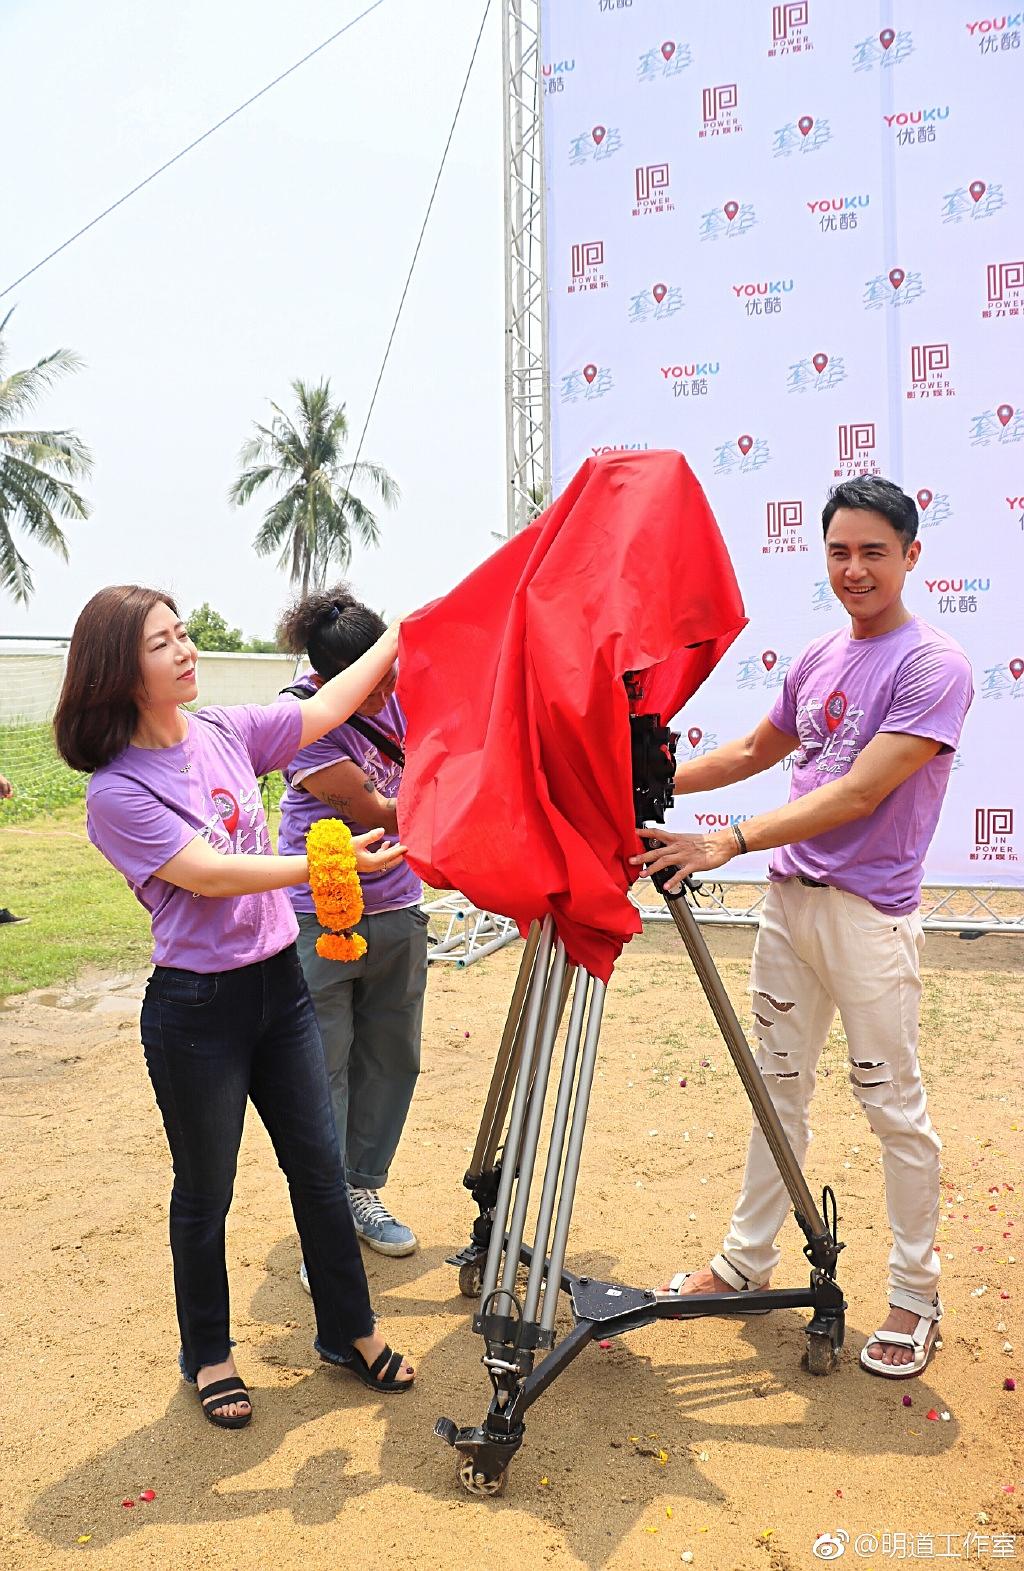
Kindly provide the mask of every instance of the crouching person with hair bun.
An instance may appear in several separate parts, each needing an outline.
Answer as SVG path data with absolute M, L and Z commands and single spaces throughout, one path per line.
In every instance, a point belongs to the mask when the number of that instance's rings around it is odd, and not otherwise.
M 319 1031 L 295 948 L 296 922 L 284 890 L 309 880 L 306 854 L 272 855 L 257 779 L 333 728 L 384 680 L 395 658 L 396 632 L 384 629 L 365 655 L 304 705 L 236 706 L 188 712 L 180 706 L 197 699 L 197 651 L 169 595 L 130 584 L 103 589 L 90 600 L 76 622 L 54 724 L 58 748 L 70 767 L 90 774 L 87 803 L 89 837 L 127 882 L 152 919 L 155 967 L 142 1004 L 140 1036 L 174 1164 L 169 1226 L 183 1377 L 197 1388 L 204 1415 L 219 1428 L 239 1428 L 251 1421 L 252 1405 L 231 1353 L 225 1233 L 247 1100 L 251 1100 L 266 1127 L 286 1178 L 307 1268 L 316 1321 L 316 1350 L 326 1362 L 346 1368 L 379 1392 L 407 1390 L 414 1372 L 377 1329 L 347 1200 Z M 381 836 L 372 833 L 354 842 L 359 867 L 368 873 L 397 865 L 402 848 L 369 849 Z
M 298 950 L 323 1037 L 339 1144 L 346 1167 L 349 1199 L 358 1236 L 372 1249 L 392 1257 L 411 1254 L 418 1245 L 412 1230 L 391 1213 L 380 1197 L 403 1130 L 420 1067 L 420 1039 L 427 966 L 426 918 L 420 908 L 422 885 L 404 861 L 360 873 L 365 914 L 355 930 L 366 940 L 367 952 L 357 960 L 342 963 L 320 957 L 315 946 L 322 933 L 308 885 L 298 884 L 288 891 L 299 925 Z M 325 817 L 340 817 L 355 835 L 375 828 L 392 841 L 397 835 L 396 800 L 404 763 L 405 719 L 394 692 L 396 676 L 392 666 L 345 719 L 298 753 L 284 771 L 288 785 L 281 804 L 280 849 L 293 851 L 302 846 L 311 824 Z M 282 619 L 278 639 L 296 654 L 307 653 L 313 671 L 284 692 L 305 702 L 363 659 L 385 630 L 381 618 L 341 586 L 303 597 Z

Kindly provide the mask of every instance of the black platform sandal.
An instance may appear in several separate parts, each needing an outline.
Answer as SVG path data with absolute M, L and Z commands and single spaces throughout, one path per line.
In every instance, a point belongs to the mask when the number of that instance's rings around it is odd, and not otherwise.
M 247 1387 L 241 1378 L 237 1375 L 214 1381 L 201 1389 L 196 1387 L 204 1415 L 215 1426 L 227 1429 L 239 1429 L 248 1425 L 252 1417 L 252 1406 Z M 232 1417 L 219 1414 L 216 1409 L 228 1406 L 232 1400 L 236 1402 L 243 1399 L 249 1404 L 249 1412 Z
M 381 1392 L 396 1393 L 408 1390 L 414 1383 L 415 1376 L 402 1382 L 395 1378 L 404 1360 L 402 1354 L 395 1352 L 388 1344 L 371 1366 L 353 1346 L 350 1358 L 343 1362 L 333 1359 L 324 1360 L 333 1366 L 349 1371 L 367 1386 Z M 377 1377 L 384 1371 L 383 1378 Z

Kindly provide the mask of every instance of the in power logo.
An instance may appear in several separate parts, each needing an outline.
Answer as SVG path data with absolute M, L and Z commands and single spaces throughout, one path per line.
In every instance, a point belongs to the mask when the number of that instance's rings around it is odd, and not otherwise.
M 911 375 L 913 383 L 926 383 L 930 373 L 948 370 L 950 363 L 949 348 L 948 344 L 911 345 Z
M 766 506 L 767 535 L 769 540 L 776 540 L 782 538 L 785 530 L 803 527 L 803 505 L 801 501 L 769 501 Z
M 637 199 L 645 201 L 669 187 L 669 165 L 664 163 L 637 167 L 635 171 L 635 185 Z
M 851 461 L 857 456 L 866 452 L 873 451 L 876 445 L 876 428 L 874 422 L 842 424 L 838 428 L 839 457 L 841 461 Z
M 600 241 L 573 244 L 572 248 L 572 278 L 583 278 L 588 268 L 598 267 L 604 265 L 604 243 Z
M 706 124 L 718 120 L 723 112 L 737 108 L 738 104 L 738 91 L 737 84 L 733 83 L 704 88 L 702 100 L 703 106 L 703 118 Z
M 979 807 L 975 811 L 975 841 L 978 846 L 989 846 L 1000 842 L 1005 838 L 1011 837 L 1014 832 L 1014 810 L 1010 808 Z
M 807 25 L 809 18 L 809 8 L 807 0 L 791 0 L 791 3 L 777 4 L 772 7 L 772 25 L 773 41 L 777 43 L 785 41 L 799 28 Z

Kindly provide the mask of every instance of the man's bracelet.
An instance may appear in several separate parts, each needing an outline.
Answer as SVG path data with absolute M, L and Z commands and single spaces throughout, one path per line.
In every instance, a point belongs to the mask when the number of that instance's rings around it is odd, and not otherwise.
M 733 822 L 731 826 L 738 848 L 739 852 L 744 855 L 748 853 L 748 848 L 743 834 L 738 824 Z

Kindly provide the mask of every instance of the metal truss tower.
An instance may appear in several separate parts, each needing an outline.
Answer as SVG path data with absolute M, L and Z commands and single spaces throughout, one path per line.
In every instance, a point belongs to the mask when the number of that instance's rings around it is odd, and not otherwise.
M 502 20 L 502 58 L 504 118 L 505 325 L 506 465 L 506 532 L 511 537 L 546 505 L 551 494 L 549 385 L 546 358 L 547 312 L 544 216 L 543 95 L 540 0 L 504 0 Z

